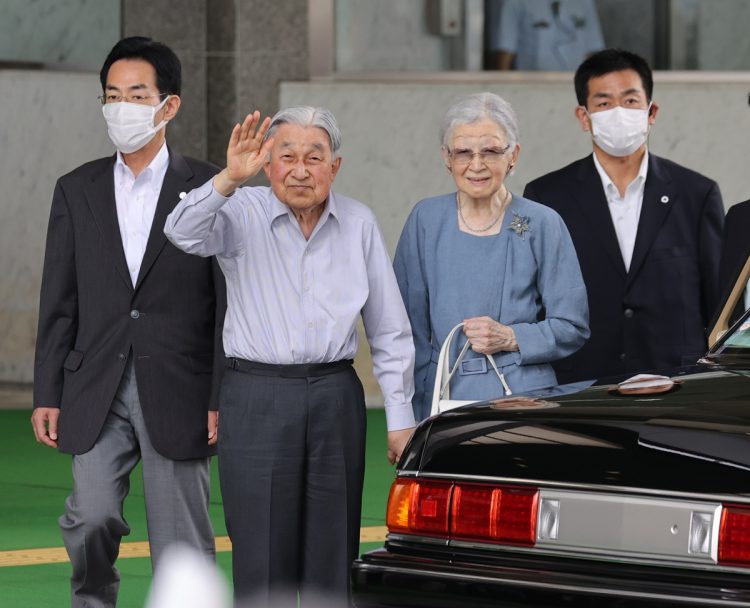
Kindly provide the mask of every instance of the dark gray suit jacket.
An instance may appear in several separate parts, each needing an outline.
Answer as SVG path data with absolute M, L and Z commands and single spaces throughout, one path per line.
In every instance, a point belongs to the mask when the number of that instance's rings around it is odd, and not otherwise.
M 720 255 L 724 213 L 720 192 L 716 182 L 673 162 L 650 154 L 642 206 L 631 265 L 626 272 L 602 183 L 591 155 L 527 184 L 524 196 L 553 208 L 562 216 L 572 236 L 588 293 L 591 338 L 579 351 L 554 365 L 560 383 L 650 370 L 666 371 L 685 362 L 694 362 L 706 351 L 706 330 L 716 306 Z
M 184 193 L 210 179 L 218 171 L 213 165 L 183 157 L 172 150 L 136 286 L 132 285 L 120 235 L 114 192 L 114 156 L 89 162 L 58 179 L 52 202 L 42 281 L 34 379 L 34 406 L 61 407 L 57 441 L 61 452 L 79 454 L 88 451 L 97 440 L 125 368 L 128 353 L 132 351 L 140 400 L 151 443 L 160 454 L 173 459 L 199 458 L 215 452 L 207 443 L 207 410 L 218 408 L 218 389 L 223 360 L 221 337 L 226 298 L 224 280 L 215 260 L 186 254 L 169 243 L 163 233 L 164 221 Z

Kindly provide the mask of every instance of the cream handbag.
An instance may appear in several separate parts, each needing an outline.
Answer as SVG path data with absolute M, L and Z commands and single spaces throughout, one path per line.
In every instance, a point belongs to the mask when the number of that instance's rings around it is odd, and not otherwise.
M 450 380 L 457 371 L 471 343 L 467 340 L 459 354 L 452 368 L 449 365 L 450 347 L 454 337 L 463 327 L 464 323 L 458 323 L 450 332 L 446 338 L 440 350 L 432 400 L 431 415 L 435 415 L 448 410 L 477 401 L 475 400 L 450 400 Z M 486 355 L 491 366 L 498 377 L 503 388 L 505 396 L 513 395 L 502 372 L 500 372 L 492 356 Z

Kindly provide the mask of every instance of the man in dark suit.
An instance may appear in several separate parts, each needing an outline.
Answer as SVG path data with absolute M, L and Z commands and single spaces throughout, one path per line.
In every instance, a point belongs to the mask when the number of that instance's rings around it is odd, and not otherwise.
M 648 370 L 666 371 L 685 362 L 695 361 L 707 349 L 705 330 L 716 307 L 722 229 L 724 213 L 718 184 L 695 172 L 647 152 L 647 135 L 656 118 L 659 106 L 652 101 L 653 82 L 651 70 L 645 60 L 630 52 L 608 48 L 583 61 L 575 74 L 576 114 L 583 130 L 592 133 L 593 154 L 527 184 L 524 196 L 552 207 L 563 217 L 574 241 L 588 292 L 591 338 L 579 351 L 555 365 L 559 383 Z
M 725 228 L 722 246 L 719 280 L 719 305 L 727 299 L 750 254 L 750 206 L 750 200 L 730 206 L 726 216 Z M 730 317 L 731 322 L 735 322 L 750 305 L 747 287 L 743 298 L 739 301 Z M 717 310 L 717 314 L 721 311 Z
M 73 606 L 115 606 L 120 577 L 114 566 L 122 536 L 130 532 L 121 512 L 132 470 L 141 459 L 152 562 L 156 567 L 163 549 L 172 542 L 181 541 L 213 556 L 213 533 L 208 515 L 209 457 L 214 453 L 218 430 L 217 391 L 224 353 L 218 356 L 225 297 L 223 279 L 214 260 L 187 255 L 166 241 L 163 231 L 165 219 L 184 193 L 212 177 L 215 167 L 180 155 L 165 145 L 165 126 L 180 110 L 181 69 L 179 60 L 169 48 L 145 37 L 122 39 L 110 52 L 101 71 L 103 113 L 118 154 L 82 165 L 59 179 L 53 196 L 43 272 L 35 366 L 33 428 L 38 441 L 72 455 L 74 487 L 59 523 L 72 565 L 71 590 Z

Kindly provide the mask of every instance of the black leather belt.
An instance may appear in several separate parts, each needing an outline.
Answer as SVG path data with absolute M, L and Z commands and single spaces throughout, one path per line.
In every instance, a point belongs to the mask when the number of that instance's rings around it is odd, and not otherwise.
M 225 358 L 225 365 L 233 370 L 252 374 L 289 378 L 302 378 L 323 376 L 340 372 L 351 368 L 353 360 L 349 359 L 326 363 L 292 364 L 266 364 L 235 358 Z

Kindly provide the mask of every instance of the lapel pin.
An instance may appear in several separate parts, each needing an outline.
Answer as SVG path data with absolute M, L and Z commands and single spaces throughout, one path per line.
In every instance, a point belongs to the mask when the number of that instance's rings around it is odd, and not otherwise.
M 669 197 L 665 195 L 663 195 L 660 200 L 662 204 L 663 203 L 668 203 L 669 201 Z
M 181 200 L 185 198 L 186 194 L 186 192 L 180 192 L 179 195 L 179 199 Z M 662 202 L 667 202 L 663 200 L 662 198 Z M 666 198 L 665 196 L 664 198 Z

